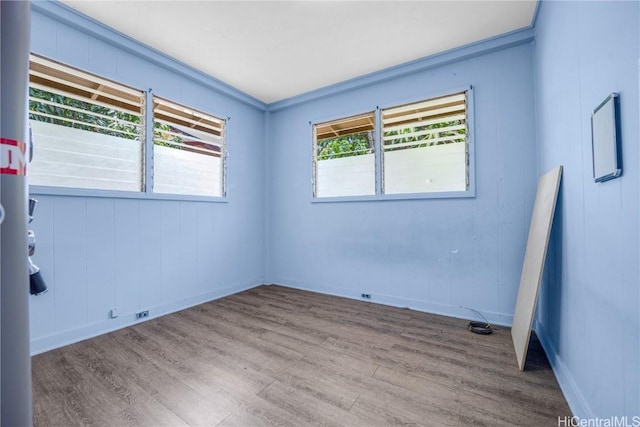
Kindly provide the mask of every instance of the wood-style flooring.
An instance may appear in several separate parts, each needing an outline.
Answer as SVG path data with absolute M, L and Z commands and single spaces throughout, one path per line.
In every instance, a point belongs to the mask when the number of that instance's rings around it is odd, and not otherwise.
M 34 426 L 303 426 L 308 425 L 375 426 L 395 425 L 458 426 L 488 425 L 557 426 L 558 418 L 571 414 L 538 340 L 533 336 L 524 373 L 518 369 L 508 327 L 483 337 L 466 330 L 468 321 L 270 285 L 263 286 L 42 354 L 32 358 L 34 414 Z

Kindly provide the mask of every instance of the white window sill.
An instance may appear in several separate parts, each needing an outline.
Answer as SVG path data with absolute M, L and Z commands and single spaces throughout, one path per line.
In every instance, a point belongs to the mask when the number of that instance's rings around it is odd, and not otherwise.
M 165 200 L 188 201 L 207 202 L 228 203 L 228 197 L 220 197 L 193 195 L 171 194 L 136 192 L 108 190 L 89 189 L 56 187 L 29 185 L 29 195 L 48 195 L 59 196 L 82 197 L 113 198 L 148 200 Z
M 399 194 L 383 194 L 377 195 L 355 196 L 323 197 L 315 197 L 311 199 L 311 203 L 323 203 L 346 202 L 360 202 L 410 200 L 435 199 L 469 198 L 476 197 L 475 190 L 467 190 L 469 191 L 451 192 L 415 193 Z

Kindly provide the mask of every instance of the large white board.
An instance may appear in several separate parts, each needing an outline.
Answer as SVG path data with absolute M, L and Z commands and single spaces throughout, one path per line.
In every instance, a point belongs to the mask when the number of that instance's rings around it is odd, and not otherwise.
M 562 165 L 554 169 L 542 176 L 539 180 L 523 265 L 519 289 L 511 332 L 518 364 L 520 371 L 524 369 L 530 338 L 531 329 L 537 302 L 541 278 L 544 266 L 562 171 Z

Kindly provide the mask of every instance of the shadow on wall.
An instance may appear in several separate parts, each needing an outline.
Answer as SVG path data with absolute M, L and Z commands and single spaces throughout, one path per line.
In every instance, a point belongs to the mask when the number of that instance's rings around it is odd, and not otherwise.
M 552 227 L 545 269 L 546 270 L 545 279 L 539 305 L 538 320 L 540 323 L 544 323 L 544 331 L 551 337 L 559 339 L 563 336 L 561 329 L 562 325 L 560 319 L 561 315 L 563 284 L 563 254 L 564 194 L 564 189 L 563 180 L 560 185 Z M 556 344 L 559 348 L 561 343 L 557 340 Z

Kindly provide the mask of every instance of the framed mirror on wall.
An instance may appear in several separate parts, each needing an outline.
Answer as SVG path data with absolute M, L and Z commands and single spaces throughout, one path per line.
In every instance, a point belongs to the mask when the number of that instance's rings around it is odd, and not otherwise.
M 591 119 L 592 137 L 593 176 L 595 182 L 604 182 L 618 177 L 622 175 L 622 162 L 620 136 L 619 97 L 618 93 L 612 93 L 594 109 Z

